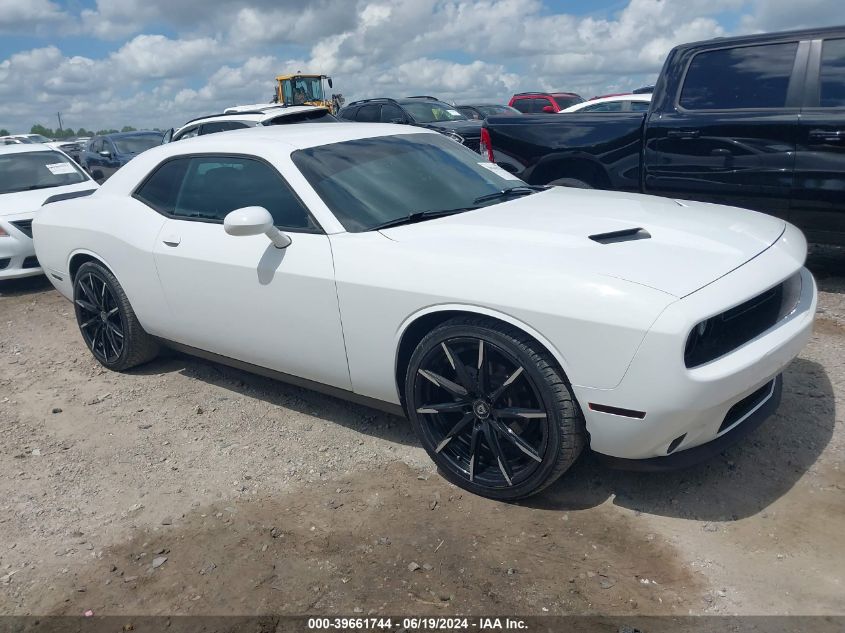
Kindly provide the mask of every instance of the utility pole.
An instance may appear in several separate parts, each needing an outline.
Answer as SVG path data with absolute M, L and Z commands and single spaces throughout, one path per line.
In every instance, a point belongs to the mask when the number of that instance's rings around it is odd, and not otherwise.
M 61 133 L 63 130 L 61 115 L 61 113 L 59 112 L 57 112 L 58 124 L 59 132 Z

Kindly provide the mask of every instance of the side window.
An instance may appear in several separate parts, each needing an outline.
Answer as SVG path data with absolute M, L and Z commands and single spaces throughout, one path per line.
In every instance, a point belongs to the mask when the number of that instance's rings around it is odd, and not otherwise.
M 199 134 L 204 135 L 225 131 L 250 127 L 250 125 L 246 123 L 238 121 L 218 121 L 206 123 L 201 126 Z
M 381 122 L 391 123 L 397 120 L 407 120 L 402 110 L 397 106 L 391 103 L 387 103 L 382 106 L 380 117 Z
M 678 104 L 687 109 L 698 110 L 762 108 L 781 108 L 785 106 L 788 86 L 798 45 L 797 42 L 740 47 L 702 52 L 695 55 L 688 68 Z
M 596 104 L 582 108 L 582 111 L 589 112 L 621 112 L 623 109 L 623 101 L 613 101 L 611 102 L 607 102 Z
M 822 51 L 820 75 L 820 107 L 845 107 L 845 39 L 824 40 Z
M 98 152 L 102 150 L 103 144 L 103 139 L 100 137 L 95 137 L 91 142 L 88 151 L 93 152 Z
M 197 125 L 190 128 L 174 138 L 174 141 L 178 140 L 182 140 L 194 137 L 198 135 L 200 127 L 201 126 Z
M 357 111 L 358 107 L 347 107 L 339 111 L 338 116 L 341 120 L 355 121 L 355 115 Z
M 457 109 L 463 114 L 470 119 L 478 120 L 482 117 L 480 115 L 475 109 L 467 107 L 458 107 Z
M 136 197 L 158 210 L 178 218 L 216 221 L 221 222 L 230 211 L 247 206 L 261 206 L 269 211 L 278 227 L 290 230 L 312 231 L 317 228 L 307 211 L 288 185 L 274 169 L 260 160 L 240 157 L 205 156 L 167 161 L 138 190 Z
M 172 215 L 176 207 L 176 203 L 180 188 L 191 159 L 187 158 L 169 160 L 159 167 L 141 186 L 133 196 L 160 212 Z
M 634 112 L 644 112 L 649 110 L 650 104 L 649 102 L 637 101 L 630 101 L 630 110 Z
M 512 107 L 513 107 L 523 113 L 531 113 L 531 99 L 519 99 L 514 101 Z
M 379 115 L 380 105 L 376 104 L 361 106 L 356 115 L 355 120 L 359 122 L 375 122 L 379 121 Z
M 538 113 L 542 113 L 544 107 L 548 106 L 552 106 L 551 100 L 544 98 L 538 98 L 536 99 L 532 99 L 533 104 L 532 107 L 532 111 Z

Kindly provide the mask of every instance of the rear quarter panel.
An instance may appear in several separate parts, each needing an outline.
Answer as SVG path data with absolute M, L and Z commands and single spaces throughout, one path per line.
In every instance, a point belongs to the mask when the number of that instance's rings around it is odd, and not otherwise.
M 166 218 L 131 197 L 109 195 L 102 189 L 92 196 L 49 204 L 42 208 L 33 224 L 34 241 L 37 254 L 50 280 L 63 295 L 72 300 L 72 281 L 70 277 L 70 263 L 74 256 L 84 254 L 100 260 L 117 278 L 126 293 L 141 324 L 151 335 L 159 333 L 168 316 L 152 254 L 153 244 Z

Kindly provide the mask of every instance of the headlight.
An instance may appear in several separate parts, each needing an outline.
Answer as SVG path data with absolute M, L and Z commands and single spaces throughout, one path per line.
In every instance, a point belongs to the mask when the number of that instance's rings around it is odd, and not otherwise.
M 463 145 L 465 138 L 456 133 L 452 132 L 445 132 L 444 135 L 453 140 Z

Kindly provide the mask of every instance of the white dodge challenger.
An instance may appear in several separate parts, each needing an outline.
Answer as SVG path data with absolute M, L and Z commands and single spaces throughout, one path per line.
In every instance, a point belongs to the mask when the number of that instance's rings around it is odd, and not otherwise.
M 631 194 L 530 186 L 439 133 L 402 126 L 374 124 L 305 125 L 226 132 L 151 149 L 134 159 L 91 196 L 45 205 L 34 222 L 36 252 L 50 280 L 74 305 L 80 332 L 97 361 L 118 372 L 151 360 L 163 345 L 405 415 L 445 477 L 476 494 L 512 500 L 540 491 L 567 470 L 585 446 L 630 467 L 662 468 L 695 462 L 719 450 L 762 422 L 779 405 L 782 372 L 810 337 L 816 302 L 815 280 L 803 266 L 807 245 L 800 231 L 781 220 L 746 210 Z

